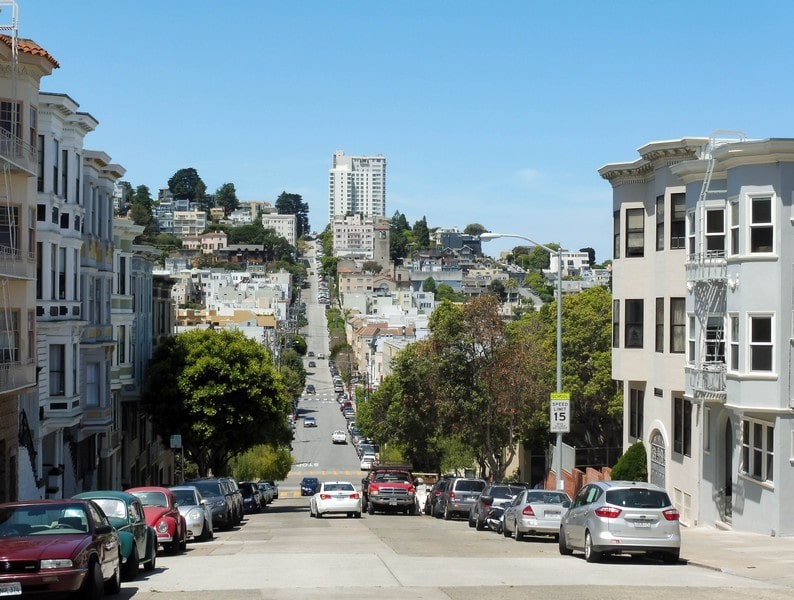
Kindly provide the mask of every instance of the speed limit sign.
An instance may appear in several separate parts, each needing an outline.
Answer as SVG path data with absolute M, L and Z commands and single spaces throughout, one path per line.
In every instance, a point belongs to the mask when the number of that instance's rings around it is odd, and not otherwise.
M 555 392 L 550 395 L 550 433 L 566 433 L 570 432 L 570 394 L 566 392 Z

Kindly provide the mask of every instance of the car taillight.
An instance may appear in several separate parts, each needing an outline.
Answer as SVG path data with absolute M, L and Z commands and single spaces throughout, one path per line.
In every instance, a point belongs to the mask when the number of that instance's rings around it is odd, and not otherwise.
M 350 495 L 351 500 L 352 499 L 358 499 L 360 498 L 360 494 L 357 492 L 356 492 Z
M 455 499 L 455 492 L 453 491 L 452 490 L 449 494 L 450 501 Z
M 436 497 L 440 496 L 441 494 L 441 492 L 437 490 L 433 492 Z
M 622 510 L 618 508 L 609 506 L 604 506 L 596 509 L 595 513 L 598 517 L 607 518 L 615 518 L 619 516 Z
M 670 508 L 663 511 L 664 518 L 668 521 L 676 521 L 680 519 L 680 514 L 678 510 L 674 508 Z
M 535 514 L 531 506 L 532 505 L 527 505 L 522 511 L 522 515 L 527 516 L 535 516 Z
M 321 499 L 326 500 L 330 499 L 332 496 L 329 494 L 322 493 L 320 496 Z

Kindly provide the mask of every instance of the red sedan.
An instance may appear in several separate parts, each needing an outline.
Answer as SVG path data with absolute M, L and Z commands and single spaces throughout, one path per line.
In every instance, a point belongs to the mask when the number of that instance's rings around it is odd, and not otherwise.
M 178 510 L 176 497 L 173 491 L 163 487 L 150 486 L 132 488 L 125 491 L 139 498 L 143 507 L 147 523 L 155 529 L 157 535 L 158 543 L 172 552 L 186 549 L 187 541 L 186 531 L 187 527 L 185 519 Z
M 121 566 L 119 537 L 100 508 L 91 500 L 68 500 L 42 500 L 0 504 L 0 580 L 0 597 L 15 597 L 32 594 L 38 595 L 75 593 L 81 598 L 97 599 L 105 592 L 113 594 L 120 592 Z

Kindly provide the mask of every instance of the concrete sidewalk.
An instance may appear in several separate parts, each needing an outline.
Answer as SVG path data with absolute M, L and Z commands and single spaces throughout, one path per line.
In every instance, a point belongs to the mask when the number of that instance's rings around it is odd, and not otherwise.
M 735 575 L 794 588 L 794 537 L 775 537 L 725 530 L 707 526 L 689 527 L 681 527 L 682 541 L 681 558 L 690 564 L 709 568 Z

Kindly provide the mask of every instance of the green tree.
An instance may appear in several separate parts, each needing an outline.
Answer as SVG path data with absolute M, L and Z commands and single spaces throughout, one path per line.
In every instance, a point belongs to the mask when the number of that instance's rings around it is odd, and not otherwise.
M 381 264 L 376 261 L 365 261 L 361 266 L 361 270 L 367 273 L 371 273 L 375 275 L 380 273 L 383 268 Z
M 301 194 L 288 193 L 284 191 L 279 196 L 276 201 L 275 206 L 279 214 L 291 214 L 296 216 L 296 236 L 299 238 L 304 236 L 310 232 L 309 221 L 308 217 L 309 211 L 309 205 L 303 201 Z
M 468 225 L 464 229 L 464 234 L 475 236 L 479 236 L 484 233 L 488 231 L 484 226 L 478 223 L 473 223 Z
M 420 248 L 427 248 L 431 247 L 430 232 L 427 223 L 426 217 L 423 216 L 421 220 L 415 222 L 412 232 L 413 233 L 414 243 Z
M 285 446 L 274 447 L 267 445 L 257 445 L 234 457 L 230 463 L 233 476 L 239 481 L 282 480 L 286 478 L 292 466 L 292 457 L 289 448 Z
M 144 407 L 151 416 L 155 433 L 165 439 L 174 434 L 181 434 L 186 455 L 198 466 L 199 474 L 205 476 L 211 468 L 214 473 L 223 473 L 232 457 L 263 441 L 276 445 L 287 444 L 292 439 L 287 417 L 291 411 L 291 401 L 269 355 L 260 344 L 239 332 L 204 329 L 177 334 L 158 347 L 150 364 L 143 400 Z
M 134 194 L 132 186 L 128 181 L 121 181 L 117 183 L 121 190 L 121 200 L 120 204 L 119 213 L 122 216 L 126 214 L 132 201 L 133 194 Z
M 591 266 L 596 264 L 596 258 L 595 249 L 588 247 L 583 248 L 579 248 L 579 252 L 588 252 L 588 264 Z
M 408 235 L 411 230 L 407 220 L 405 216 L 397 211 L 390 221 L 390 257 L 392 261 L 398 262 L 408 256 L 409 246 L 409 240 Z
M 239 207 L 240 203 L 237 196 L 235 187 L 233 183 L 224 183 L 215 191 L 215 204 L 224 209 L 224 214 L 227 216 Z
M 435 294 L 435 298 L 437 302 L 441 302 L 445 300 L 452 302 L 461 302 L 465 299 L 462 293 L 456 291 L 448 284 L 443 283 L 438 285 Z
M 637 441 L 628 448 L 615 465 L 612 470 L 611 476 L 613 480 L 640 481 L 647 482 L 648 473 L 647 470 L 647 455 L 645 447 L 642 441 Z
M 427 278 L 423 281 L 422 288 L 422 292 L 432 293 L 436 293 L 436 282 L 432 276 Z
M 175 199 L 184 199 L 201 202 L 204 198 L 206 187 L 195 168 L 184 168 L 177 171 L 168 181 L 168 186 L 169 190 Z
M 504 283 L 498 279 L 492 279 L 490 283 L 487 285 L 486 289 L 491 293 L 501 300 L 505 300 L 504 299 L 506 295 Z

